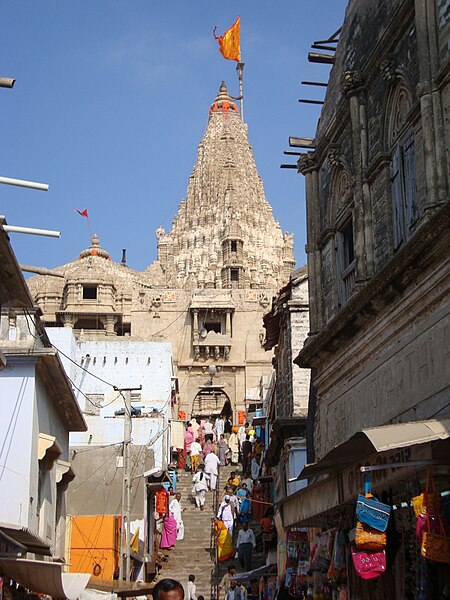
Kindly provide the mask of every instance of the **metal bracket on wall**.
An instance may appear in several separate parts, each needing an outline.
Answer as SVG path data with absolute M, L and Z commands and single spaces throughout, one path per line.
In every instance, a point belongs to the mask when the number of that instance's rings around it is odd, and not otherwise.
M 404 462 L 394 462 L 381 465 L 375 465 L 361 466 L 360 471 L 364 473 L 383 470 L 386 470 L 394 468 L 421 466 L 440 465 L 450 465 L 450 458 L 448 459 L 433 459 L 423 460 Z

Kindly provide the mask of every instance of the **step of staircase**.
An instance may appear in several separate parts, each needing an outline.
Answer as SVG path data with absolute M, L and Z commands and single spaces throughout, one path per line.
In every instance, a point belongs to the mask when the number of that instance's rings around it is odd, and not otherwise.
M 181 492 L 181 504 L 184 509 L 183 518 L 185 530 L 184 539 L 177 542 L 176 547 L 170 551 L 163 550 L 159 552 L 168 556 L 158 576 L 157 581 L 163 578 L 172 578 L 180 581 L 186 590 L 189 574 L 195 575 L 195 580 L 197 596 L 202 595 L 208 600 L 211 596 L 211 582 L 215 582 L 217 575 L 216 567 L 212 557 L 211 542 L 211 527 L 214 516 L 212 503 L 213 495 L 211 491 L 207 492 L 204 512 L 197 508 L 191 493 L 192 487 L 192 473 L 178 472 L 177 492 Z M 240 477 L 240 468 L 227 466 L 220 468 L 218 483 L 220 497 L 232 470 L 236 471 Z M 218 564 L 218 574 L 219 582 L 226 572 L 229 565 L 235 564 L 238 572 L 242 570 L 237 559 Z M 265 556 L 258 550 L 253 552 L 253 562 L 252 566 L 254 569 L 265 564 Z M 255 536 L 260 530 L 259 523 L 251 520 L 249 526 L 254 530 Z M 233 538 L 235 543 L 240 526 L 237 524 Z M 224 598 L 223 592 L 220 598 Z
M 167 578 L 172 578 L 181 582 L 187 590 L 188 575 L 194 574 L 197 595 L 204 595 L 206 599 L 210 599 L 211 575 L 214 568 L 214 563 L 211 558 L 211 529 L 213 516 L 212 503 L 213 495 L 211 491 L 207 491 L 205 506 L 203 511 L 197 508 L 191 493 L 192 487 L 192 473 L 178 472 L 177 492 L 181 493 L 181 506 L 185 509 L 183 513 L 183 519 L 185 531 L 183 540 L 177 541 L 175 548 L 169 551 L 159 551 L 169 556 L 159 574 L 158 579 Z

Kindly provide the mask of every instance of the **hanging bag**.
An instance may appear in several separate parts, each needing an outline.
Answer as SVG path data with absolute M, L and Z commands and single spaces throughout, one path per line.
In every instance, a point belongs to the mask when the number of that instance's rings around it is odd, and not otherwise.
M 431 473 L 431 467 L 428 467 L 427 472 L 427 479 L 425 492 L 423 492 L 417 496 L 412 498 L 413 507 L 416 517 L 419 517 L 427 512 L 427 507 L 430 514 L 436 515 L 438 511 L 438 497 L 436 493 L 435 483 Z
M 355 538 L 355 543 L 358 549 L 363 549 L 372 551 L 383 550 L 386 546 L 387 541 L 386 532 L 381 532 L 359 521 L 357 523 Z
M 421 556 L 431 561 L 447 564 L 450 564 L 450 548 L 449 539 L 446 535 L 441 516 L 438 516 L 440 533 L 434 533 L 431 529 L 431 524 L 429 515 L 427 511 L 426 517 L 427 519 L 427 529 L 423 534 L 421 546 Z
M 352 555 L 352 559 L 357 575 L 363 579 L 373 579 L 378 577 L 386 571 L 386 558 L 385 551 L 383 550 L 376 552 L 369 552 L 357 550 L 353 545 L 351 549 Z
M 440 532 L 439 515 L 429 515 L 425 513 L 418 515 L 416 523 L 416 538 L 420 543 L 422 540 L 423 534 L 427 531 L 428 527 L 427 521 L 429 521 L 430 528 L 430 532 L 439 534 Z
M 365 495 L 359 494 L 356 507 L 356 514 L 359 521 L 379 531 L 384 532 L 386 531 L 391 510 L 390 506 L 378 501 L 371 493 L 371 479 L 369 474 L 366 474 L 365 481 Z

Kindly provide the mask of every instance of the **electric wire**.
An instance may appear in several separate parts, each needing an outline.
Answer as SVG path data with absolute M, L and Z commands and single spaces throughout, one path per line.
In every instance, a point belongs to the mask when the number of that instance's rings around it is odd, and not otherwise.
M 90 499 L 96 490 L 96 486 L 94 486 L 89 496 L 85 499 L 81 505 L 79 511 L 75 515 L 71 515 L 72 519 L 78 517 L 81 511 L 85 508 L 86 504 Z M 62 537 L 66 535 L 67 525 L 66 526 L 63 533 L 55 540 L 55 542 L 52 547 L 54 549 Z M 102 517 L 104 517 L 106 512 L 106 506 L 112 491 L 112 486 L 107 497 L 104 503 L 103 513 Z M 116 468 L 113 477 L 109 483 L 106 483 L 106 485 L 111 486 L 117 474 L 118 469 L 116 465 Z M 81 483 L 79 487 L 89 479 L 95 473 L 92 473 L 88 478 Z M 107 447 L 106 446 L 98 446 L 91 449 L 97 449 Z M 86 548 L 88 552 L 94 548 Z M 116 445 L 114 443 L 107 446 Z M 107 464 L 109 467 L 111 460 Z M 101 528 L 100 526 L 99 533 L 100 533 Z M 114 458 L 114 454 L 111 458 Z M 81 533 L 79 534 L 83 537 Z M 116 455 L 117 458 L 117 452 Z
M 185 307 L 175 319 L 165 327 L 162 329 L 154 333 L 152 333 L 152 336 L 157 336 L 159 335 L 168 329 L 183 316 L 186 316 L 185 313 L 188 308 L 189 308 L 190 304 L 190 303 L 191 302 L 187 303 Z
M 113 384 L 107 381 L 96 375 L 78 363 L 73 359 L 65 353 L 53 343 L 49 340 L 51 346 L 58 352 L 68 360 L 76 366 L 95 378 L 109 386 L 113 388 L 118 387 Z M 40 335 L 36 336 L 32 333 L 27 319 L 25 319 L 27 324 L 28 329 L 31 336 L 36 340 L 42 341 L 42 336 Z M 35 324 L 33 320 L 33 314 L 32 316 L 26 308 L 24 311 L 31 321 Z
M 113 388 L 118 387 L 113 384 L 112 383 L 107 381 L 96 375 L 81 365 L 79 364 L 69 356 L 67 355 L 51 342 L 50 342 L 53 348 L 55 349 L 63 356 L 71 362 L 76 366 L 98 380 L 107 385 Z
M 433 418 L 443 411 L 447 408 L 450 407 L 450 402 L 448 403 L 442 407 L 429 417 L 427 418 L 431 419 Z

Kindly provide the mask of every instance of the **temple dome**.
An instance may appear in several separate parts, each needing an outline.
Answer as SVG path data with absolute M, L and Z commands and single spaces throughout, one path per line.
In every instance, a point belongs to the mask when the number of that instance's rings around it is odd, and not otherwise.
M 96 233 L 91 240 L 91 246 L 80 253 L 80 259 L 87 258 L 93 256 L 97 256 L 105 259 L 110 260 L 110 254 L 100 247 L 100 241 Z
M 220 111 L 233 111 L 238 113 L 237 106 L 228 92 L 227 87 L 224 81 L 222 81 L 219 92 L 210 108 L 210 113 Z

